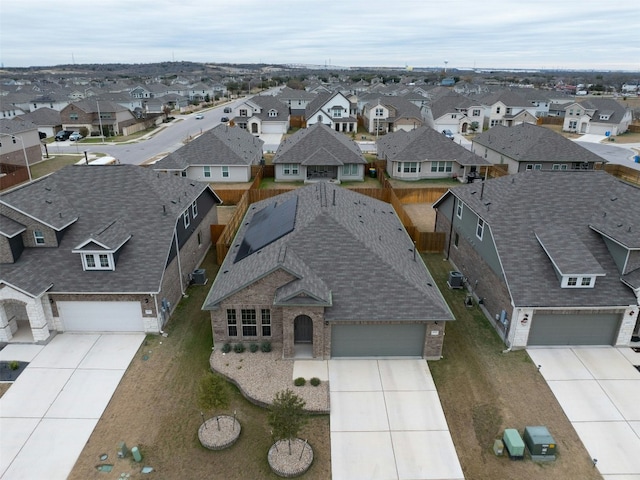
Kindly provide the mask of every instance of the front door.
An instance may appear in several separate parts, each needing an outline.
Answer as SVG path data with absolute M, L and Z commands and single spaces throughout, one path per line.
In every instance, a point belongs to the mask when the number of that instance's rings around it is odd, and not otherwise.
M 313 326 L 311 318 L 305 315 L 300 315 L 294 319 L 294 343 L 312 343 L 313 335 Z

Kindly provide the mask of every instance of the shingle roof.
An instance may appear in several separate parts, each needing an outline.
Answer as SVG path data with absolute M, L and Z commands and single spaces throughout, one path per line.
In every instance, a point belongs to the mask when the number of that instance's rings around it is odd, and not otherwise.
M 153 170 L 183 170 L 190 166 L 217 165 L 251 165 L 259 161 L 262 155 L 262 147 L 264 142 L 244 129 L 237 127 L 231 127 L 221 124 L 205 132 L 198 137 L 159 161 L 153 166 Z
M 325 318 L 330 321 L 353 320 L 369 321 L 452 320 L 452 315 L 419 255 L 415 255 L 413 243 L 390 205 L 329 183 L 320 183 L 301 188 L 255 204 L 249 210 L 203 306 L 206 310 L 216 308 L 223 300 L 269 274 L 280 269 L 293 274 L 304 287 L 317 298 L 328 299 L 323 283 L 330 289 L 331 306 L 325 308 Z M 294 196 L 298 197 L 294 230 L 234 264 L 235 252 L 255 214 L 274 202 L 283 202 Z M 295 285 L 282 287 L 288 291 L 296 290 Z
M 366 164 L 367 162 L 357 144 L 352 140 L 342 133 L 337 132 L 322 123 L 317 123 L 308 128 L 299 130 L 280 144 L 273 159 L 273 164 L 284 163 L 294 163 L 299 164 L 322 165 Z
M 555 162 L 561 161 L 572 162 L 605 162 L 603 158 L 588 150 L 576 143 L 558 134 L 547 128 L 527 123 L 523 123 L 515 126 L 509 127 L 497 125 L 475 137 L 472 143 L 484 146 L 516 161 Z
M 28 212 L 35 218 L 54 217 L 60 212 L 64 219 L 78 218 L 60 237 L 60 246 L 48 248 L 26 248 L 16 263 L 1 265 L 0 280 L 33 295 L 39 295 L 53 284 L 50 291 L 60 293 L 107 293 L 158 292 L 174 236 L 174 229 L 183 212 L 200 194 L 209 189 L 208 184 L 193 181 L 173 175 L 159 174 L 145 167 L 122 165 L 96 166 L 72 165 L 0 196 L 0 206 L 3 214 L 9 214 L 11 209 Z M 119 227 L 108 243 L 122 241 L 122 231 L 132 235 L 119 253 L 115 271 L 83 271 L 80 255 L 71 251 L 116 219 Z M 51 198 L 56 199 L 50 207 L 46 200 Z
M 640 189 L 625 183 L 602 171 L 531 171 L 503 177 L 480 183 L 461 185 L 447 193 L 459 198 L 485 221 L 492 234 L 512 299 L 516 307 L 598 307 L 635 304 L 637 301 L 632 291 L 620 281 L 620 273 L 600 234 L 590 228 L 594 216 L 602 215 L 603 211 L 615 212 L 624 220 L 614 233 L 622 237 L 633 236 L 637 240 L 640 236 L 640 217 L 637 213 L 640 202 Z M 551 262 L 535 234 L 540 228 L 549 231 L 567 231 L 578 238 L 607 276 L 597 278 L 594 288 L 576 289 L 562 289 Z M 572 248 L 569 236 L 565 248 Z M 593 268 L 592 260 L 586 268 Z
M 378 152 L 378 157 L 386 160 L 418 162 L 427 161 L 454 161 L 461 165 L 489 165 L 488 161 L 471 152 L 429 127 L 421 127 L 410 131 L 400 131 L 385 135 L 377 140 Z
M 614 99 L 606 98 L 595 98 L 584 99 L 578 102 L 583 107 L 587 109 L 594 110 L 595 112 L 592 118 L 593 122 L 597 123 L 618 124 L 623 118 L 627 110 L 626 108 Z M 609 115 L 609 118 L 605 119 L 600 119 L 600 114 Z

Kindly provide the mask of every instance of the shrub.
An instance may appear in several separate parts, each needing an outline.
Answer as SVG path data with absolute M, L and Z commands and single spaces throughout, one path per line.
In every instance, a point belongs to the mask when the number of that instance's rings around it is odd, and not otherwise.
M 233 348 L 236 353 L 240 353 L 244 352 L 246 348 L 245 347 L 243 343 L 236 343 Z
M 320 385 L 321 381 L 318 377 L 314 377 L 310 379 L 310 383 L 312 386 L 316 386 Z
M 220 409 L 226 408 L 229 404 L 229 392 L 227 382 L 220 376 L 209 372 L 201 378 L 198 390 L 198 401 L 200 406 L 203 410 Z
M 271 343 L 267 341 L 261 343 L 261 351 L 265 353 L 267 353 L 271 351 Z
M 14 360 L 13 360 L 9 362 L 9 368 L 14 371 L 18 369 L 20 365 L 18 361 Z
M 259 349 L 259 345 L 255 343 L 251 343 L 249 347 L 250 351 L 253 353 L 257 352 Z
M 225 353 L 229 353 L 231 350 L 231 345 L 229 343 L 225 343 L 222 348 L 222 352 Z
M 294 385 L 297 386 L 303 386 L 306 384 L 306 380 L 302 377 L 299 377 L 294 380 Z

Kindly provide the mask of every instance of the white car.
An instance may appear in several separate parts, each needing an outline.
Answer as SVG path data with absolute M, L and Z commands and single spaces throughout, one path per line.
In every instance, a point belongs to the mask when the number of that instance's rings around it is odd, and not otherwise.
M 196 115 L 195 118 L 195 119 L 199 120 L 204 118 L 204 114 L 200 113 Z
M 78 141 L 82 139 L 84 137 L 78 132 L 74 132 L 69 136 L 69 140 L 72 141 Z
M 442 131 L 442 134 L 448 138 L 453 140 L 454 138 L 454 134 L 451 132 L 452 131 L 447 129 Z

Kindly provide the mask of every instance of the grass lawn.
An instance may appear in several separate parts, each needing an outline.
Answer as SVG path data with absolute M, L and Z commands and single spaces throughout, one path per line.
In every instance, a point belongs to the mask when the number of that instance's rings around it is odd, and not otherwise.
M 457 320 L 446 324 L 443 358 L 429 364 L 466 480 L 495 479 L 521 479 L 534 480 L 601 479 L 579 438 L 544 380 L 524 349 L 503 354 L 506 347 L 478 307 L 469 308 L 464 305 L 465 290 L 450 290 L 446 284 L 451 265 L 439 253 L 422 256 Z M 492 450 L 494 439 L 501 438 L 504 428 L 516 428 L 522 433 L 525 426 L 546 425 L 558 446 L 558 457 L 555 462 L 535 463 L 529 460 L 514 462 L 505 457 L 496 457 Z
M 83 154 L 76 154 L 74 155 L 61 155 L 51 156 L 51 158 L 34 164 L 30 167 L 31 169 L 32 178 L 35 179 L 44 176 L 60 169 L 68 165 L 74 164 L 85 157 Z
M 116 459 L 116 449 L 119 441 L 125 441 L 129 447 L 138 445 L 144 457 L 142 464 L 155 468 L 155 478 L 178 479 L 218 478 L 223 479 L 277 479 L 268 466 L 267 453 L 272 443 L 267 418 L 267 411 L 250 403 L 233 386 L 230 407 L 225 412 L 204 412 L 206 419 L 217 413 L 236 413 L 242 427 L 242 432 L 236 444 L 224 451 L 212 451 L 200 446 L 197 433 L 202 420 L 197 401 L 197 389 L 201 377 L 210 370 L 209 361 L 212 345 L 212 336 L 209 313 L 200 310 L 211 283 L 206 286 L 190 286 L 187 292 L 188 297 L 181 301 L 165 330 L 169 337 L 149 336 L 135 357 L 80 456 L 68 479 L 103 478 L 104 474 L 97 472 L 95 468 L 102 453 L 107 453 L 117 475 L 130 472 L 130 478 L 147 478 L 130 458 Z M 313 416 L 301 435 L 314 449 L 314 462 L 304 479 L 330 479 L 329 415 Z M 206 269 L 210 282 L 215 276 L 218 267 L 214 264 L 215 253 L 212 249 L 201 267 Z

